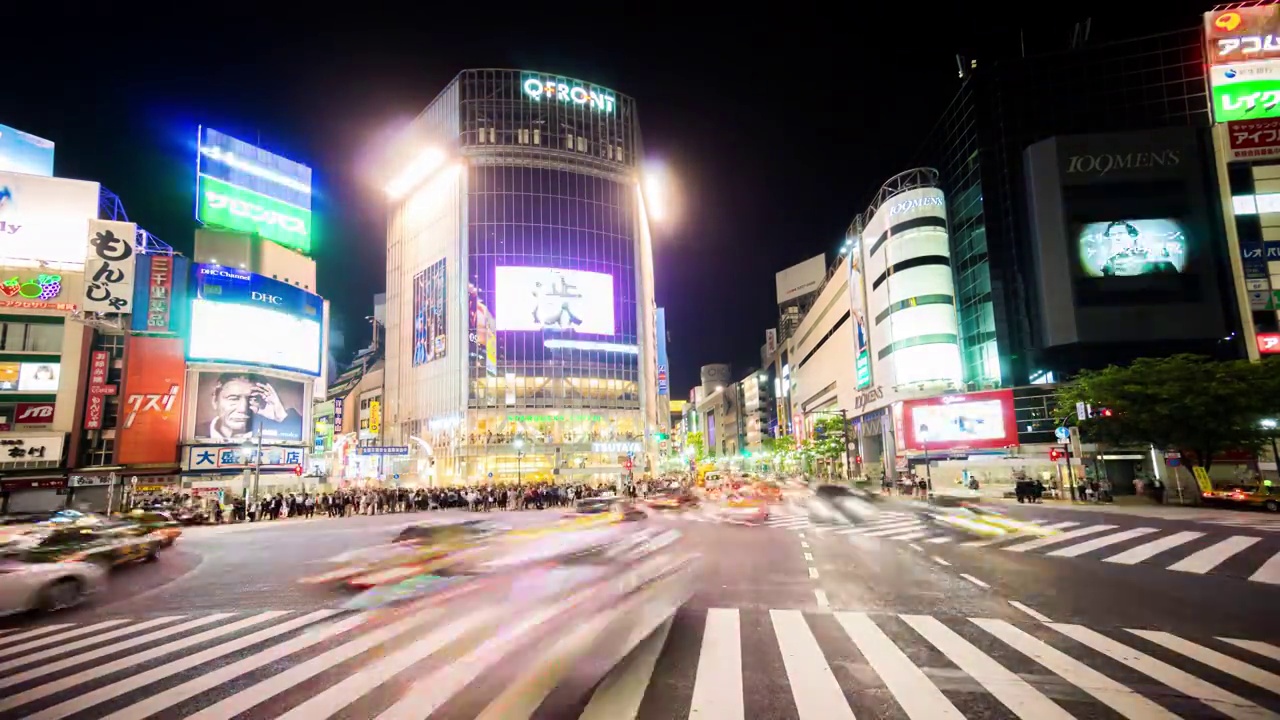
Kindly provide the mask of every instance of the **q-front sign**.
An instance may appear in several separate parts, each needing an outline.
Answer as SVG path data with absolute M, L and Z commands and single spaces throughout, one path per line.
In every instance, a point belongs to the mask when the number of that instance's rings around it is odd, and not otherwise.
M 534 76 L 526 76 L 522 83 L 522 88 L 525 95 L 534 101 L 557 101 L 561 103 L 589 107 L 599 112 L 612 113 L 615 107 L 615 97 L 609 92 L 600 88 L 584 85 L 562 78 L 550 78 Z

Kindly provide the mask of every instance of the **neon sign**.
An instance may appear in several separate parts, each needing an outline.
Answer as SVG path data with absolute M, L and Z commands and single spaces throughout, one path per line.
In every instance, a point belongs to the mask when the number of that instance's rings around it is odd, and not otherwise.
M 570 84 L 556 80 L 529 77 L 524 80 L 522 87 L 525 94 L 534 101 L 549 100 L 558 100 L 563 103 L 570 103 L 581 106 L 589 106 L 598 111 L 612 113 L 615 106 L 615 99 L 613 95 L 601 89 Z
M 12 297 L 16 295 L 26 299 L 48 301 L 59 295 L 61 290 L 61 275 L 40 274 L 34 279 L 20 281 L 16 275 L 0 284 L 0 293 L 5 297 Z

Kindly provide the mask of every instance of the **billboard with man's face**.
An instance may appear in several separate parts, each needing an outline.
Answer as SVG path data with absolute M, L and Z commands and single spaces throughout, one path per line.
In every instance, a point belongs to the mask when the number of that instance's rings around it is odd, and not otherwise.
M 196 405 L 193 436 L 196 441 L 235 443 L 257 440 L 260 434 L 262 441 L 301 441 L 304 436 L 305 386 L 303 382 L 243 371 L 215 372 L 199 372 L 193 401 Z

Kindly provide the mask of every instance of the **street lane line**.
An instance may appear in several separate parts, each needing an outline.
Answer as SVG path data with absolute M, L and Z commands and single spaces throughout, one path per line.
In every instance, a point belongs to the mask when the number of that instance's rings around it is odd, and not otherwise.
M 801 541 L 801 547 L 807 549 L 810 547 L 809 543 L 806 541 Z
M 1262 708 L 1246 699 L 1215 686 L 1182 670 L 1111 639 L 1097 632 L 1079 625 L 1052 623 L 1048 626 L 1092 649 L 1124 664 L 1172 688 L 1185 696 L 1196 699 L 1236 720 L 1260 720 L 1264 718 L 1276 718 L 1275 714 Z
M 1250 581 L 1259 582 L 1270 584 L 1280 584 L 1280 552 L 1277 552 L 1253 574 L 1248 578 Z
M 940 557 L 936 556 L 931 556 L 931 559 L 937 563 L 944 566 L 951 566 L 951 563 Z
M 372 630 L 289 669 L 272 676 L 190 716 L 185 720 L 229 720 L 245 711 L 302 683 L 316 675 L 369 650 L 389 640 L 439 618 L 439 612 L 414 613 L 397 622 Z
M 904 529 L 909 527 L 924 526 L 923 522 L 913 518 L 913 519 L 884 521 L 871 523 L 842 531 L 839 534 L 862 535 L 866 535 L 887 530 L 891 533 L 900 529 Z
M 854 715 L 835 676 L 818 643 L 801 612 L 797 610 L 770 610 L 770 615 L 799 720 L 856 720 Z
M 496 620 L 501 614 L 493 608 L 485 608 L 465 615 L 455 621 L 435 628 L 425 636 L 366 665 L 359 671 L 328 687 L 280 716 L 276 720 L 312 720 L 331 717 L 371 691 L 391 680 L 394 675 L 431 656 L 443 648 L 459 640 L 481 625 Z
M 1014 600 L 1008 600 L 1009 604 L 1030 616 L 1038 621 L 1047 623 L 1052 621 L 1049 617 L 1018 601 Z
M 1132 720 L 1179 720 L 1178 717 L 1146 697 L 1108 677 L 1005 621 L 996 619 L 971 618 L 972 622 L 1007 644 L 1053 672 L 1123 716 Z
M 802 539 L 806 537 L 805 536 L 804 532 L 799 532 L 798 535 L 798 537 Z
M 0 664 L 0 672 L 30 664 L 86 647 L 102 643 L 113 639 L 145 630 L 156 626 L 182 619 L 186 616 L 179 615 L 158 618 L 134 625 L 73 642 L 64 644 L 38 652 L 26 655 Z
M 63 644 L 64 640 L 101 630 L 130 621 L 130 619 L 117 619 L 77 628 L 53 635 L 49 635 L 0 650 L 0 658 L 17 653 L 22 653 L 38 647 L 52 643 L 59 643 L 57 648 L 36 653 L 38 660 L 65 651 L 58 648 L 66 648 L 70 646 L 83 647 L 86 642 L 93 645 L 94 639 L 78 641 L 74 643 Z M 0 671 L 31 662 L 33 657 L 29 655 L 0 664 Z M 135 626 L 122 630 L 126 633 L 131 632 Z M 122 631 L 116 631 L 111 635 L 118 636 Z
M 814 567 L 808 567 L 808 572 L 811 579 L 818 579 L 819 575 L 818 570 Z
M 1103 559 L 1104 562 L 1116 563 L 1126 565 L 1133 565 L 1148 559 L 1160 553 L 1204 536 L 1204 532 L 1184 531 L 1175 534 L 1147 542 L 1131 549 Z
M 287 615 L 289 611 L 270 611 L 254 615 L 234 623 L 228 624 L 138 653 L 129 655 L 105 664 L 92 666 L 82 671 L 44 684 L 0 700 L 0 711 L 16 707 L 109 675 L 116 672 L 144 663 L 227 634 L 235 633 L 249 627 Z M 41 671 L 51 672 L 60 663 L 39 667 Z M 25 716 L 27 720 L 43 717 L 43 713 Z M 78 664 L 84 661 L 73 657 L 71 664 Z M 161 632 L 182 629 L 181 625 Z M 7 683 L 15 678 L 5 678 Z M 95 653 L 86 653 L 84 657 Z
M 1207 548 L 1201 550 L 1168 567 L 1168 570 L 1198 574 L 1205 574 L 1238 553 L 1258 542 L 1262 538 L 1235 535 L 1227 538 Z
M 3 645 L 20 640 L 32 638 L 66 628 L 75 626 L 73 623 L 62 623 L 45 626 L 0 639 L 0 645 Z
M 983 581 L 969 574 L 961 573 L 960 576 L 961 577 L 976 585 L 985 589 L 989 589 L 990 585 Z
M 317 611 L 230 641 L 206 650 L 168 662 L 157 668 L 125 678 L 112 684 L 84 693 L 40 712 L 33 716 L 46 720 L 59 720 L 137 689 L 226 655 L 276 637 L 337 614 L 340 610 L 326 609 Z
M 997 537 L 960 543 L 960 546 L 965 547 L 984 547 L 1007 541 L 1015 538 L 1015 536 L 1006 534 Z
M 805 552 L 804 555 L 805 560 L 809 562 L 813 562 L 814 559 L 812 554 L 808 552 Z
M 1128 631 L 1147 640 L 1268 691 L 1280 693 L 1280 676 L 1249 664 L 1222 653 L 1166 632 L 1146 630 L 1129 629 Z
M 742 658 L 739 613 L 737 609 L 712 608 L 708 610 L 695 679 L 689 718 L 699 720 L 745 720 L 742 669 Z
M 1280 647 L 1261 641 L 1218 637 L 1218 640 L 1261 655 L 1280 662 Z
M 820 589 L 815 589 L 814 592 L 817 605 L 824 610 L 830 607 L 828 598 L 825 592 Z
M 926 676 L 865 613 L 835 612 L 835 617 L 863 656 L 880 677 L 903 710 L 911 720 L 963 720 L 964 716 Z
M 946 656 L 949 660 L 975 680 L 1018 717 L 1024 720 L 1071 720 L 1073 716 L 1022 679 L 973 645 L 933 616 L 899 615 L 901 619 L 908 624 Z
M 1076 557 L 1098 549 L 1146 535 L 1155 532 L 1159 532 L 1159 528 L 1141 527 L 1097 538 L 1046 553 L 1050 556 L 1069 557 Z
M 611 670 L 597 688 L 579 720 L 636 720 L 643 698 L 651 679 L 654 669 L 664 647 L 674 618 L 665 621 L 629 655 L 625 661 Z
M 221 667 L 113 713 L 102 720 L 143 720 L 196 695 L 224 684 L 240 676 L 360 626 L 369 620 L 367 615 L 359 614 L 330 625 L 305 632 L 287 641 L 271 647 L 229 665 Z M 273 628 L 268 628 L 255 634 L 269 637 L 278 631 Z M 215 649 L 225 648 L 254 635 L 224 644 Z M 227 652 L 233 652 L 240 647 L 235 647 Z
M 1079 522 L 1069 521 L 1065 521 L 1042 526 L 1043 529 L 1048 530 L 1064 530 L 1079 525 Z
M 1024 552 L 1050 546 L 1078 538 L 1114 529 L 1116 525 L 1095 525 L 1081 528 L 1057 535 L 1039 538 L 1003 548 L 1004 550 L 1014 552 Z
M 36 668 L 0 679 L 0 689 L 18 684 L 125 650 L 142 645 L 227 618 L 233 617 L 236 613 L 219 613 L 190 621 L 90 651 L 69 657 L 59 661 L 42 665 Z M 0 700 L 0 706 L 6 701 Z
M 878 530 L 860 534 L 859 537 L 884 537 L 901 534 L 915 532 L 927 527 L 926 525 L 917 521 L 913 521 L 910 525 Z
M 935 537 L 924 541 L 932 544 L 938 544 L 947 543 L 952 541 L 952 537 L 945 535 Z
M 912 549 L 918 552 L 924 552 L 924 549 L 919 545 L 915 543 L 910 543 L 909 546 Z M 906 540 L 910 538 L 901 538 L 899 539 Z

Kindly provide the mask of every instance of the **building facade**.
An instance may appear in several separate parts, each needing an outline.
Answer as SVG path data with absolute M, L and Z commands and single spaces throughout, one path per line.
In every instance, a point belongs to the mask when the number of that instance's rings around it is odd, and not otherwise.
M 393 153 L 400 160 L 389 186 L 385 435 L 389 444 L 409 445 L 412 453 L 432 456 L 424 478 L 412 456 L 402 465 L 410 481 L 438 484 L 510 481 L 607 481 L 647 471 L 655 459 L 653 438 L 667 407 L 660 405 L 651 239 L 640 178 L 641 141 L 634 100 L 609 89 L 567 78 L 522 70 L 467 70 L 458 75 L 411 125 Z

